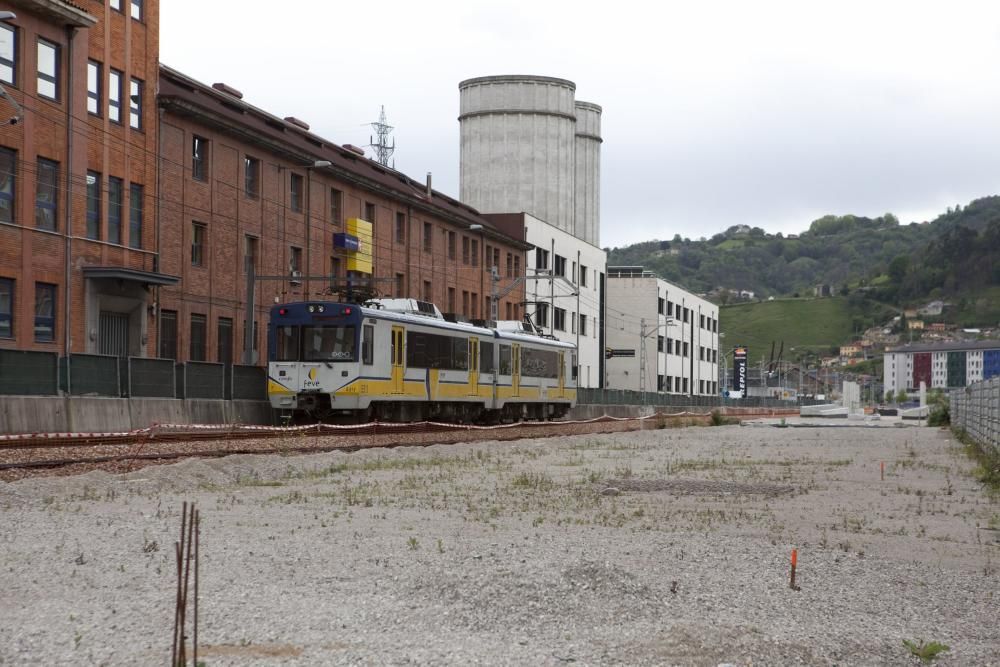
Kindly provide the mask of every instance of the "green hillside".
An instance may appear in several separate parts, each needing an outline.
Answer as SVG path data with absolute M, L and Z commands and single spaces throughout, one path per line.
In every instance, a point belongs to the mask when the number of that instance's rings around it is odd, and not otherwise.
M 783 340 L 784 346 L 782 360 L 793 361 L 807 355 L 813 358 L 830 354 L 834 348 L 853 339 L 856 334 L 871 326 L 885 322 L 895 314 L 890 308 L 866 299 L 835 297 L 818 299 L 788 299 L 724 306 L 720 308 L 720 328 L 725 334 L 723 348 L 728 350 L 737 345 L 747 345 L 751 364 L 759 364 L 762 354 L 766 363 L 770 358 L 772 340 L 775 344 L 775 356 Z

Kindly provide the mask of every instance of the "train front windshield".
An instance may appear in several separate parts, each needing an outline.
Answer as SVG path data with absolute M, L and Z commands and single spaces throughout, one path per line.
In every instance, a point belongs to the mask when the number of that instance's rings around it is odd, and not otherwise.
M 356 327 L 352 325 L 342 326 L 335 325 L 325 326 L 304 326 L 287 325 L 276 327 L 276 361 L 356 361 Z

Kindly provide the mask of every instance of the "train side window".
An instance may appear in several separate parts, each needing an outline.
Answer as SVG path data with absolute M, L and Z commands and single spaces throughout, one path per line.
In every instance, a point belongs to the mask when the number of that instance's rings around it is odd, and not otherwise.
M 296 326 L 287 325 L 289 326 L 278 326 L 276 333 L 276 361 L 299 361 L 299 336 L 300 328 Z
M 479 361 L 481 373 L 494 373 L 494 361 L 493 357 L 494 351 L 494 342 L 480 341 L 480 359 Z
M 512 375 L 512 364 L 511 347 L 508 345 L 500 345 L 499 362 L 499 374 L 504 375 Z
M 366 365 L 373 365 L 374 334 L 374 326 L 370 325 L 365 325 L 363 328 L 362 355 L 362 362 Z

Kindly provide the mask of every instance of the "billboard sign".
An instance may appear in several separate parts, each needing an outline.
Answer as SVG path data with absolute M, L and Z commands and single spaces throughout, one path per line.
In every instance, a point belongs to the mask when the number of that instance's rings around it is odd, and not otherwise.
M 733 391 L 730 392 L 730 397 L 739 398 L 746 396 L 747 384 L 747 367 L 748 351 L 746 346 L 736 346 L 733 352 Z

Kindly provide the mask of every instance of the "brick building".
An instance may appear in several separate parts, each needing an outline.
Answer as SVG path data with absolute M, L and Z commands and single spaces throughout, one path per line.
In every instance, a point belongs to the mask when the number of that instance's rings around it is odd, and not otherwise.
M 373 222 L 374 285 L 383 295 L 412 297 L 435 302 L 441 310 L 470 318 L 488 318 L 491 286 L 487 267 L 518 257 L 522 267 L 527 244 L 502 233 L 472 209 L 408 177 L 313 134 L 302 120 L 278 118 L 243 102 L 239 93 L 225 86 L 214 89 L 159 64 L 159 2 L 155 0 L 11 0 L 16 18 L 0 22 L 0 82 L 20 107 L 0 98 L 0 120 L 16 116 L 18 122 L 0 125 L 0 348 L 240 362 L 246 309 L 245 258 L 253 255 L 257 275 L 289 278 L 258 281 L 255 293 L 255 350 L 263 350 L 267 310 L 275 300 L 330 297 L 330 282 L 346 280 L 344 258 L 333 247 L 333 233 L 345 231 L 345 219 L 360 218 Z M 520 318 L 523 286 L 502 300 L 499 312 Z
M 244 102 L 239 92 L 223 84 L 207 86 L 169 68 L 161 67 L 159 85 L 161 156 L 159 219 L 160 266 L 164 272 L 182 277 L 177 285 L 157 288 L 159 332 L 157 356 L 181 359 L 239 362 L 245 334 L 247 288 L 245 263 L 250 256 L 260 279 L 255 290 L 256 349 L 263 349 L 267 311 L 274 302 L 328 297 L 346 283 L 345 256 L 334 248 L 333 234 L 344 231 L 347 218 L 359 218 L 373 223 L 372 263 L 375 290 L 385 296 L 416 298 L 436 303 L 442 311 L 470 318 L 488 318 L 491 286 L 487 267 L 494 262 L 501 266 L 515 254 L 521 264 L 527 244 L 503 234 L 471 208 L 432 190 L 429 186 L 363 157 L 360 150 L 339 146 L 309 132 L 308 124 L 296 118 L 281 119 Z M 500 301 L 500 313 L 519 312 L 523 286 Z
M 57 352 L 98 352 L 144 356 L 152 352 L 148 306 L 149 285 L 174 281 L 157 270 L 154 207 L 158 197 L 156 173 L 157 125 L 153 99 L 158 68 L 159 12 L 157 0 L 13 0 L 6 5 L 17 17 L 0 22 L 0 83 L 23 110 L 19 111 L 6 99 L 0 101 L 0 217 L 0 347 Z

